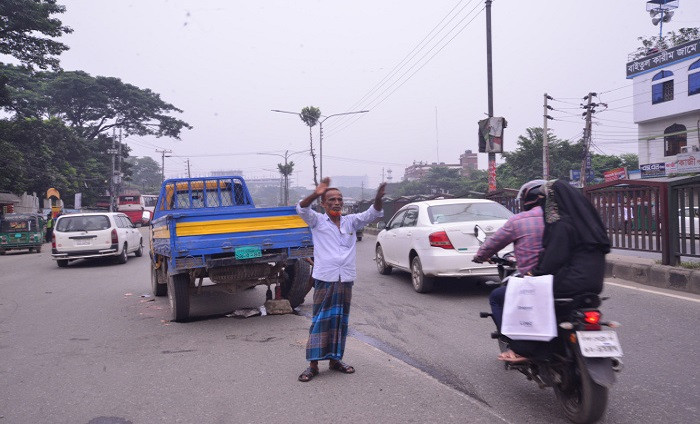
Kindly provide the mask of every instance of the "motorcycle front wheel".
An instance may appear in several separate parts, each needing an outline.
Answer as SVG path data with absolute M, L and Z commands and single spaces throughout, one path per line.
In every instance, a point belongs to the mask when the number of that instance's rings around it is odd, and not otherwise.
M 571 364 L 571 368 L 565 371 L 560 384 L 555 384 L 554 387 L 555 394 L 561 405 L 567 418 L 574 423 L 581 424 L 592 423 L 598 421 L 602 416 L 606 410 L 608 398 L 608 390 L 606 387 L 596 384 L 591 377 L 585 365 L 584 360 L 580 354 L 576 354 L 575 362 Z

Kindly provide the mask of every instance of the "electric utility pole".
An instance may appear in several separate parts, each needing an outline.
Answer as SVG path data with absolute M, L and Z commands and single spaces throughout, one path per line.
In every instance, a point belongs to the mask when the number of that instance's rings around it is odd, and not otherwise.
M 107 149 L 107 153 L 111 155 L 111 172 L 109 182 L 109 192 L 110 198 L 109 211 L 112 212 L 114 211 L 114 206 L 115 176 L 115 156 L 118 152 L 115 145 L 116 137 L 115 131 L 113 128 L 112 145 L 112 149 Z
M 164 158 L 166 157 L 166 153 L 172 153 L 172 151 L 168 149 L 158 150 L 157 148 L 156 151 L 157 153 L 161 153 L 162 158 L 161 159 L 161 169 L 162 183 L 165 179 L 164 174 Z
M 543 139 L 543 179 L 548 180 L 550 175 L 549 156 L 548 133 L 548 120 L 554 119 L 548 115 L 548 110 L 552 110 L 552 107 L 548 105 L 548 100 L 553 100 L 553 98 L 546 93 L 544 93 L 544 110 Z
M 582 107 L 587 110 L 583 114 L 586 120 L 583 137 L 583 156 L 581 165 L 580 180 L 580 184 L 581 188 L 585 187 L 586 183 L 587 170 L 591 168 L 590 146 L 591 144 L 591 124 L 592 114 L 595 113 L 594 107 L 598 105 L 592 102 L 592 98 L 598 94 L 589 91 L 589 94 L 582 99 L 587 100 L 587 105 Z
M 488 116 L 489 118 L 493 117 L 493 87 L 492 64 L 492 51 L 491 28 L 491 8 L 492 0 L 485 0 L 486 20 L 486 31 L 487 53 L 487 82 L 488 104 Z M 496 160 L 494 152 L 488 152 L 488 191 L 496 191 Z
M 187 168 L 188 178 L 191 178 L 190 160 L 188 157 L 187 162 Z

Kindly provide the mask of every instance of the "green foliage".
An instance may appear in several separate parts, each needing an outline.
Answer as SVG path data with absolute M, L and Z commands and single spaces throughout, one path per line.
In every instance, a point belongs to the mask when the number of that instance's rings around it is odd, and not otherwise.
M 33 119 L 24 119 L 15 121 L 0 120 L 0 149 L 3 153 L 0 157 L 0 191 L 19 193 L 25 192 L 41 194 L 51 187 L 57 188 L 66 199 L 72 199 L 73 193 L 83 192 L 84 204 L 88 204 L 104 192 L 107 186 L 106 180 L 111 168 L 109 156 L 102 153 L 112 141 L 104 137 L 99 137 L 96 141 L 89 142 L 79 137 L 72 129 L 67 127 L 58 119 L 45 120 Z
M 158 137 L 164 136 L 178 139 L 183 128 L 192 129 L 190 125 L 169 115 L 174 112 L 183 112 L 171 104 L 161 100 L 159 95 L 148 89 L 142 89 L 113 77 L 92 76 L 82 71 L 62 72 L 42 72 L 32 73 L 29 69 L 3 64 L 0 68 L 0 76 L 8 77 L 11 101 L 5 108 L 16 113 L 16 117 L 58 117 L 74 128 L 79 136 L 90 140 L 113 129 L 121 129 L 124 135 L 154 135 Z
M 640 37 L 636 38 L 641 42 L 642 47 L 639 47 L 633 54 L 635 60 L 646 56 L 649 50 L 653 48 L 663 50 L 700 38 L 700 28 L 680 28 L 677 33 L 675 31 L 671 31 L 662 37 L 657 36 L 645 37 Z
M 460 197 L 473 197 L 488 192 L 488 172 L 484 170 L 475 170 L 464 176 L 460 176 L 458 170 L 442 166 L 434 166 L 421 180 L 400 182 L 396 190 L 397 195 L 410 195 L 448 193 Z M 528 128 L 525 135 L 519 136 L 516 150 L 502 154 L 505 162 L 497 167 L 497 187 L 517 189 L 530 180 L 542 178 L 542 162 L 543 128 Z M 550 178 L 568 180 L 571 169 L 580 169 L 583 152 L 583 144 L 578 140 L 573 142 L 559 139 L 550 132 L 548 139 L 550 158 Z M 638 158 L 636 154 L 624 154 L 620 156 L 592 154 L 592 164 L 596 177 L 602 178 L 604 171 L 624 166 L 630 169 L 638 169 Z
M 281 163 L 277 164 L 278 169 L 280 173 L 281 174 L 285 177 L 287 177 L 293 173 L 294 165 L 295 165 L 293 161 L 289 161 L 286 165 Z
M 321 115 L 320 108 L 312 106 L 308 106 L 303 108 L 299 116 L 301 119 L 307 126 L 312 127 L 316 125 Z
M 135 186 L 140 188 L 144 194 L 157 194 L 161 184 L 161 167 L 155 160 L 147 156 L 141 158 L 135 157 L 129 157 L 126 161 L 130 166 L 126 180 L 131 182 Z
M 49 38 L 40 37 L 42 35 L 48 37 L 58 37 L 72 32 L 71 28 L 64 26 L 60 20 L 50 16 L 65 12 L 65 6 L 57 5 L 55 0 L 1 0 L 0 5 L 0 54 L 15 56 L 23 64 L 29 66 L 35 65 L 42 69 L 51 68 L 55 70 L 60 69 L 59 61 L 56 57 L 69 47 Z
M 313 144 L 313 140 L 312 127 L 316 125 L 321 115 L 320 108 L 312 106 L 308 106 L 303 108 L 299 116 L 304 123 L 309 127 L 310 145 L 310 155 L 312 159 L 313 169 L 313 178 L 314 186 L 318 186 L 318 178 L 317 171 L 316 158 Z
M 542 178 L 542 170 L 543 128 L 527 128 L 527 135 L 519 136 L 517 149 L 512 152 L 507 152 L 502 155 L 506 162 L 497 168 L 497 185 L 501 188 L 518 188 L 526 182 L 535 179 Z M 568 179 L 570 169 L 580 169 L 582 154 L 582 145 L 578 143 L 573 144 L 559 139 L 550 133 L 548 137 L 550 163 L 549 178 L 556 179 L 562 178 Z

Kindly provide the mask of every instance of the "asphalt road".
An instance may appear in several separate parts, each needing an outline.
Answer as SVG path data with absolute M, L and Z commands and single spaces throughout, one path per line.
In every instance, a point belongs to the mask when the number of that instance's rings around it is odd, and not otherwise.
M 167 300 L 150 297 L 147 257 L 131 258 L 122 266 L 107 260 L 77 262 L 59 270 L 45 248 L 41 254 L 9 253 L 0 260 L 0 423 L 92 423 L 96 424 L 168 422 L 198 423 L 259 422 L 470 422 L 555 423 L 564 422 L 552 390 L 541 390 L 515 371 L 506 372 L 495 358 L 498 349 L 489 336 L 493 326 L 489 320 L 478 318 L 478 312 L 487 308 L 487 296 L 492 287 L 486 280 L 442 281 L 435 292 L 422 295 L 413 291 L 408 274 L 397 272 L 385 277 L 377 273 L 372 260 L 374 237 L 369 235 L 358 245 L 358 279 L 355 286 L 346 359 L 359 370 L 351 376 L 325 371 L 308 384 L 295 381 L 302 369 L 310 306 L 305 304 L 297 315 L 235 319 L 224 316 L 235 308 L 259 306 L 265 300 L 262 287 L 233 296 L 210 290 L 194 301 L 192 312 L 200 318 L 186 324 L 168 323 Z M 625 354 L 625 369 L 612 391 L 605 423 L 696 422 L 699 408 L 697 372 L 693 354 L 698 351 L 699 296 L 658 291 L 619 280 L 607 284 L 603 314 L 624 324 L 618 331 Z

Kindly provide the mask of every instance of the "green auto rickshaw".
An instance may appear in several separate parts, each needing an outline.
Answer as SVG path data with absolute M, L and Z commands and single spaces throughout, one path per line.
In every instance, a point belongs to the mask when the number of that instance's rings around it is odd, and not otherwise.
M 0 255 L 4 255 L 7 250 L 14 250 L 27 249 L 31 252 L 40 252 L 44 240 L 45 220 L 41 215 L 33 213 L 12 213 L 4 216 L 0 222 Z

